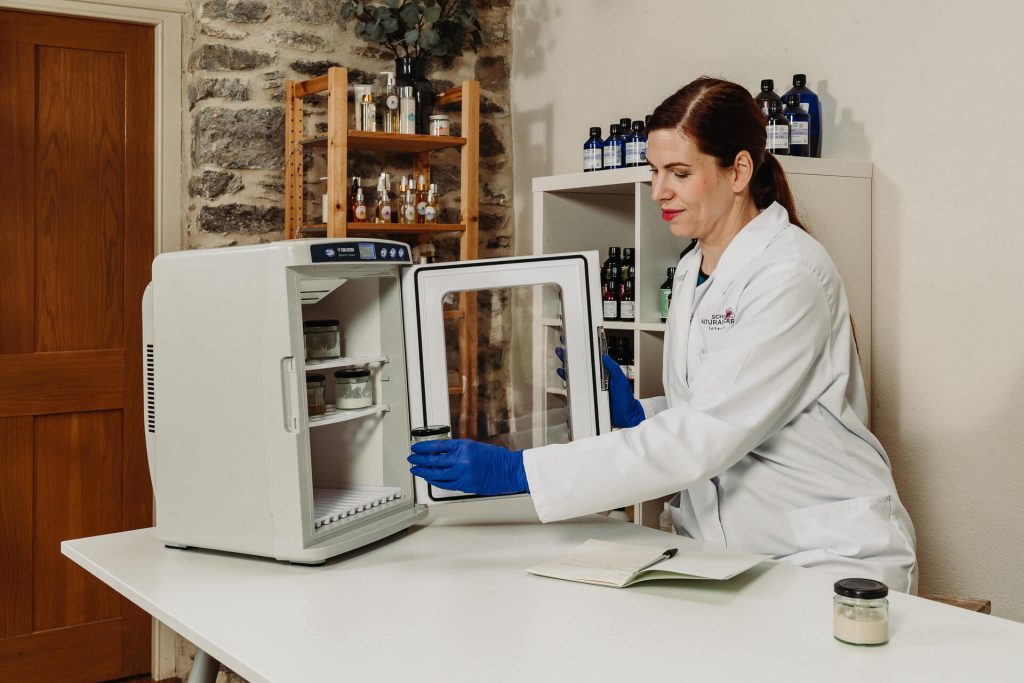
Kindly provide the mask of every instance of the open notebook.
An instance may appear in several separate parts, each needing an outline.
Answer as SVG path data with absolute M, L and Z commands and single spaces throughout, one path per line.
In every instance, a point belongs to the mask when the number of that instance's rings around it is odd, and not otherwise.
M 701 579 L 724 580 L 740 574 L 765 560 L 768 556 L 748 554 L 708 545 L 688 544 L 681 547 L 673 557 L 662 559 L 647 569 L 642 568 L 663 555 L 670 548 L 616 543 L 590 539 L 566 554 L 526 569 L 531 574 L 567 580 L 621 588 L 643 581 L 658 579 Z

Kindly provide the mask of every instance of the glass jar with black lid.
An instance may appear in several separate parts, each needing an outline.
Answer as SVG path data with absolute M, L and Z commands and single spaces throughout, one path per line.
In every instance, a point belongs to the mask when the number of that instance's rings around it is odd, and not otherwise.
M 842 642 L 854 645 L 873 646 L 886 644 L 889 639 L 889 609 L 887 597 L 888 587 L 883 583 L 876 580 L 864 578 L 846 578 L 834 583 L 833 633 L 835 638 Z
M 349 410 L 367 408 L 372 405 L 372 390 L 369 370 L 365 368 L 347 368 L 335 372 L 335 406 L 341 410 Z
M 427 426 L 413 428 L 410 433 L 412 443 L 450 438 L 451 430 L 448 425 L 429 425 Z

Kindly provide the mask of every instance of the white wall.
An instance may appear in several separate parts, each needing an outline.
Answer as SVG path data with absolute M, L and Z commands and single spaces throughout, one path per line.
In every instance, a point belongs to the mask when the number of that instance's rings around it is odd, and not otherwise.
M 1024 192 L 1024 86 L 1021 81 L 1023 5 L 1013 2 L 800 2 L 792 0 L 701 3 L 678 0 L 595 1 L 516 0 L 512 65 L 517 252 L 530 250 L 530 178 L 581 170 L 581 148 L 589 127 L 649 113 L 667 95 L 701 73 L 724 77 L 756 90 L 762 77 L 774 78 L 781 95 L 794 72 L 806 72 L 825 109 L 823 156 L 872 161 L 875 165 L 873 219 L 874 427 L 893 460 L 897 485 L 917 527 L 923 592 L 991 598 L 995 614 L 1024 622 L 1024 590 L 1019 575 L 1024 563 L 1024 315 L 1019 261 L 1024 255 L 1020 199 Z

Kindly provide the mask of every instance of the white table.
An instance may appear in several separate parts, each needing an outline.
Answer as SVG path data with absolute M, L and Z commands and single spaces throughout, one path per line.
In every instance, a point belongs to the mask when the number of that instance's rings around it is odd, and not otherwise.
M 589 538 L 682 547 L 687 540 L 597 516 L 543 526 L 527 516 L 509 517 L 509 506 L 495 500 L 485 505 L 452 505 L 431 513 L 427 523 L 314 568 L 210 551 L 166 549 L 148 529 L 63 542 L 64 554 L 249 681 L 602 681 L 633 682 L 664 680 L 779 681 L 1024 681 L 1024 625 L 901 594 L 891 594 L 891 643 L 880 648 L 857 648 L 831 638 L 832 577 L 770 561 L 728 582 L 657 582 L 618 590 L 527 575 L 524 568 L 561 553 Z

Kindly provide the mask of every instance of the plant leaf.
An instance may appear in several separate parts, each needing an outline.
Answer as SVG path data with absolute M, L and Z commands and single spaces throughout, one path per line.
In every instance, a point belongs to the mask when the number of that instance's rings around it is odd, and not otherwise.
M 419 39 L 419 29 L 413 29 L 404 33 L 404 41 L 410 45 L 416 44 Z
M 399 4 L 399 0 L 385 0 L 385 4 L 390 8 L 393 9 L 397 8 Z
M 406 3 L 399 9 L 399 15 L 403 23 L 409 27 L 414 27 L 418 26 L 420 18 L 420 7 L 414 3 Z
M 429 23 L 435 22 L 440 18 L 441 14 L 441 8 L 438 6 L 434 6 L 430 7 L 427 7 L 424 12 L 424 20 Z
M 439 32 L 433 29 L 429 29 L 424 32 L 424 36 L 423 36 L 426 41 L 426 45 L 430 47 L 434 47 L 438 45 L 440 41 L 440 37 Z

